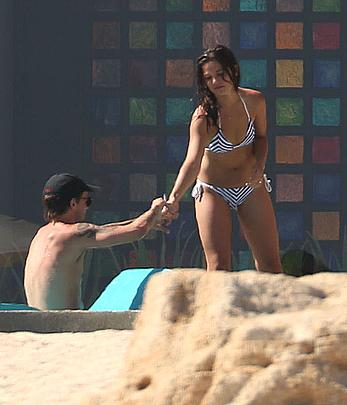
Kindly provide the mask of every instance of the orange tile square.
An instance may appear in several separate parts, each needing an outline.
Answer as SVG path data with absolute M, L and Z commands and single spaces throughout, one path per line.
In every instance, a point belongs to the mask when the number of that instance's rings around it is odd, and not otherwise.
M 304 83 L 304 65 L 303 60 L 297 60 L 281 59 L 276 61 L 276 87 L 281 88 L 302 88 Z
M 229 11 L 230 9 L 230 0 L 203 0 L 203 6 L 202 8 L 204 12 L 212 12 Z
M 120 163 L 120 137 L 101 137 L 93 139 L 92 153 L 93 161 L 96 163 L 107 164 L 111 164 Z
M 321 240 L 340 240 L 340 216 L 339 212 L 335 212 L 331 211 L 332 212 L 313 212 L 312 221 L 312 234 L 314 239 Z
M 303 202 L 303 187 L 304 189 L 303 174 L 276 174 L 276 202 Z
M 303 136 L 276 136 L 276 163 L 281 164 L 302 164 L 304 155 L 304 141 Z
M 303 49 L 303 23 L 299 22 L 277 22 L 276 25 L 276 49 Z

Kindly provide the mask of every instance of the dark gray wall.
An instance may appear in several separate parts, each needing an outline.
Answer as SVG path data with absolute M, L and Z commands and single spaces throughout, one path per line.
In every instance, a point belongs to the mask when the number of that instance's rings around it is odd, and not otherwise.
M 14 191 L 13 138 L 13 100 L 14 86 L 13 63 L 13 0 L 0 0 L 0 183 L 1 187 L 0 198 L 0 214 L 4 214 L 13 215 L 14 197 Z
M 83 112 L 85 115 L 84 94 L 87 88 L 89 62 L 88 57 L 88 31 L 86 2 L 82 0 L 15 0 L 15 78 L 15 141 L 16 161 L 15 174 L 16 178 L 15 207 L 16 215 L 22 218 L 38 221 L 42 218 L 40 197 L 44 181 L 53 173 L 65 171 L 77 173 L 83 176 L 82 158 L 83 154 Z

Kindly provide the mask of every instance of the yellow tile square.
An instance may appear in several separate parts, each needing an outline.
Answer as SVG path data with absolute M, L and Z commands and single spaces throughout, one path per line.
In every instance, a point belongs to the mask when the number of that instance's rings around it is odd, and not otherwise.
M 303 60 L 297 60 L 281 59 L 276 61 L 276 87 L 281 88 L 302 88 L 304 83 L 304 67 Z

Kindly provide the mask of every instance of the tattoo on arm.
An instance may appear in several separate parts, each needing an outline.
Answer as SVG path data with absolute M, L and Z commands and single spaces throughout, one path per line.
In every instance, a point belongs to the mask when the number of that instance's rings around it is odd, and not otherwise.
M 86 237 L 91 239 L 95 237 L 97 230 L 95 226 L 91 224 L 85 223 L 79 223 L 77 226 L 77 235 L 80 237 Z
M 93 224 L 87 223 L 79 223 L 77 226 L 77 235 L 80 237 L 85 237 L 90 239 L 94 239 L 96 238 L 96 234 L 107 233 L 114 233 L 114 231 L 120 226 L 117 224 L 110 224 L 98 226 Z

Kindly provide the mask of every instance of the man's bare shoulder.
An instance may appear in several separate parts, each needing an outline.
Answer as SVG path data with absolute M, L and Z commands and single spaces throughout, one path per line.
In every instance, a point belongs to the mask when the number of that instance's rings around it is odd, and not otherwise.
M 49 223 L 39 228 L 35 236 L 37 238 L 48 238 L 55 237 L 67 238 L 73 236 L 74 232 L 73 225 L 75 224 L 55 223 Z
M 53 239 L 57 241 L 59 240 L 63 242 L 66 241 L 83 238 L 90 238 L 94 237 L 96 232 L 97 226 L 93 224 L 87 223 L 76 223 L 72 224 L 64 223 L 54 224 L 50 223 L 40 228 L 35 237 L 37 239 Z

